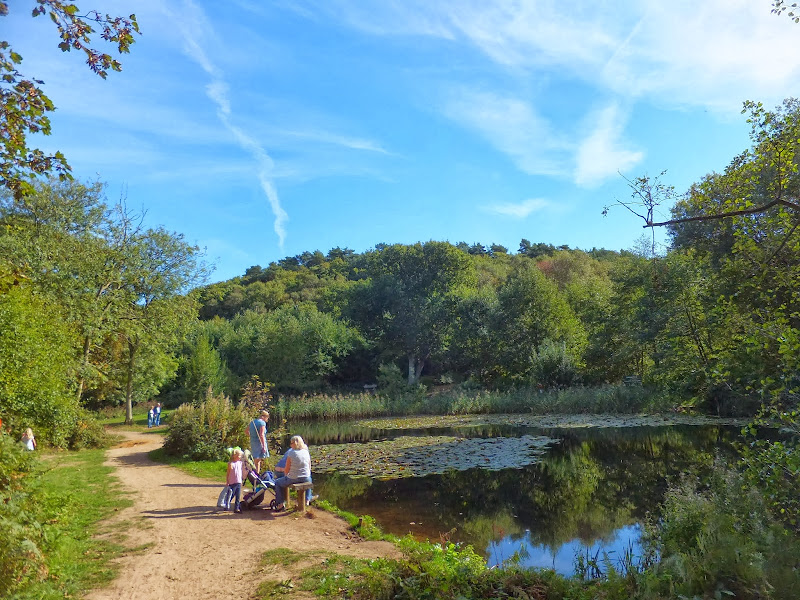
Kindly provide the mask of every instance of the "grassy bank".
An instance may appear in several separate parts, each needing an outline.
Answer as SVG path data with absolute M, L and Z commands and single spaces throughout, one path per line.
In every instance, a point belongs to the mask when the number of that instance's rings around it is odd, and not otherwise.
M 15 470 L 16 482 L 4 491 L 0 511 L 3 529 L 2 570 L 0 577 L 0 597 L 8 599 L 35 600 L 81 597 L 88 590 L 114 578 L 117 573 L 112 561 L 127 550 L 121 545 L 128 524 L 103 522 L 118 510 L 130 505 L 130 501 L 122 494 L 110 468 L 103 465 L 105 451 L 99 450 L 37 455 L 27 467 L 21 462 L 29 459 L 23 455 L 18 461 L 13 447 L 4 445 L 2 456 L 3 474 Z M 113 531 L 113 536 L 100 536 Z

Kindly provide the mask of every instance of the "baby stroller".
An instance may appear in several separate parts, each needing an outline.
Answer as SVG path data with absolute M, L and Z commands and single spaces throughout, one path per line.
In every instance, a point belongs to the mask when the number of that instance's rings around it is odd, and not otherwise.
M 269 504 L 270 509 L 274 509 L 277 504 L 274 494 L 275 486 L 275 479 L 272 471 L 266 471 L 260 475 L 253 469 L 247 474 L 247 478 L 253 486 L 252 490 L 244 493 L 241 503 L 241 509 L 249 509 L 259 505 L 263 502 L 267 491 L 272 491 L 272 499 Z
M 272 490 L 273 498 L 270 502 L 270 508 L 274 509 L 277 503 L 274 497 L 275 479 L 271 471 L 266 471 L 260 475 L 256 471 L 252 455 L 249 450 L 244 450 L 243 454 L 245 481 L 250 481 L 253 490 L 243 492 L 240 505 L 240 509 L 247 509 L 255 507 L 263 502 L 267 490 Z M 220 493 L 217 503 L 217 507 L 226 510 L 230 510 L 230 504 L 233 499 L 230 487 L 226 485 Z M 233 447 L 226 449 L 229 455 L 234 451 Z

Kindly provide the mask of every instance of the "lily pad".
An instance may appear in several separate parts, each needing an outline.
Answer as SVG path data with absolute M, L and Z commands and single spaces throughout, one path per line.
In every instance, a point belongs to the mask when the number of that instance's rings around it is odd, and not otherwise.
M 522 467 L 539 461 L 549 448 L 560 440 L 542 436 L 525 435 L 513 438 L 465 438 L 449 436 L 404 436 L 393 439 L 365 443 L 333 444 L 314 447 L 312 454 L 313 471 L 321 473 L 335 472 L 356 477 L 369 477 L 379 479 L 392 479 L 404 477 L 419 477 L 432 474 L 440 474 L 450 470 L 465 470 L 473 468 L 488 470 L 497 470 Z
M 411 429 L 473 427 L 488 425 L 506 425 L 544 428 L 625 427 L 692 425 L 723 425 L 743 426 L 747 420 L 738 419 L 676 414 L 657 415 L 619 415 L 597 414 L 554 415 L 501 414 L 489 415 L 463 415 L 423 416 L 360 420 L 357 425 L 379 429 Z

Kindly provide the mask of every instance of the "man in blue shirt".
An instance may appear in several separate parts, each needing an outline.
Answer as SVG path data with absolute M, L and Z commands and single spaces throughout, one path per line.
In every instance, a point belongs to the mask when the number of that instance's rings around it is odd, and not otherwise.
M 260 417 L 250 422 L 249 426 L 249 430 L 251 451 L 257 473 L 261 474 L 261 465 L 264 458 L 269 457 L 269 451 L 267 445 L 267 424 L 269 419 L 269 415 L 268 411 L 264 410 L 260 413 Z

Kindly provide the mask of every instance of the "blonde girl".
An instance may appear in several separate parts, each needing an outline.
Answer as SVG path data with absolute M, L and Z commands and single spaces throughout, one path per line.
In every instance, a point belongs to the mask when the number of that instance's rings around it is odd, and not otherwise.
M 227 467 L 226 483 L 230 488 L 232 496 L 235 498 L 235 504 L 234 513 L 241 513 L 241 491 L 243 479 L 243 464 L 242 460 L 243 452 L 241 449 L 237 448 L 233 451 L 231 459 Z
M 33 432 L 31 428 L 27 428 L 23 434 L 21 438 L 22 443 L 26 446 L 27 450 L 32 451 L 36 450 L 36 443 L 35 438 Z

